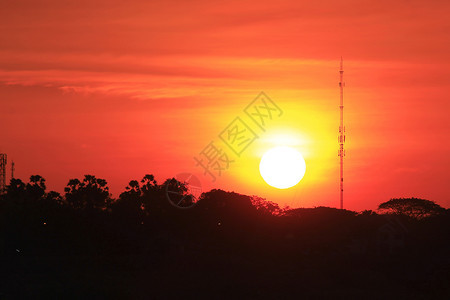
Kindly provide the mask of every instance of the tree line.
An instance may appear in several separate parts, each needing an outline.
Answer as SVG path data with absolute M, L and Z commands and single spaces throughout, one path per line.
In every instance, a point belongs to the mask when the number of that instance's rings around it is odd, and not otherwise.
M 173 178 L 167 179 L 162 184 L 158 184 L 154 176 L 147 173 L 140 181 L 132 179 L 117 199 L 113 199 L 105 179 L 98 178 L 93 175 L 86 175 L 81 179 L 70 179 L 62 195 L 54 191 L 46 191 L 46 181 L 41 175 L 32 175 L 26 184 L 20 179 L 12 178 L 0 200 L 2 210 L 25 208 L 32 209 L 51 209 L 57 207 L 64 207 L 75 210 L 84 211 L 103 211 L 111 213 L 117 212 L 137 217 L 147 216 L 169 209 L 168 203 L 175 202 L 181 207 L 191 207 L 198 200 L 199 204 L 207 201 L 224 193 L 228 196 L 237 194 L 218 190 L 214 190 L 204 193 L 196 200 L 189 192 L 188 185 Z M 447 210 L 433 201 L 412 197 L 414 198 L 394 198 L 382 203 L 378 207 L 378 213 L 399 215 L 417 219 L 436 216 L 444 214 Z M 283 209 L 277 204 L 257 196 L 239 195 L 243 203 L 249 204 L 262 215 L 283 216 L 292 216 L 297 211 L 288 207 Z M 177 197 L 182 200 L 181 203 L 173 199 L 168 199 L 168 189 L 172 192 L 171 197 Z M 376 211 L 366 210 L 360 214 L 376 214 Z
M 200 298 L 291 298 L 295 295 L 313 298 L 342 298 L 344 294 L 366 299 L 368 290 L 374 298 L 443 296 L 449 294 L 450 215 L 448 210 L 430 200 L 415 198 L 394 198 L 380 204 L 377 211 L 368 210 L 360 212 L 325 207 L 303 208 L 280 208 L 277 204 L 258 197 L 215 189 L 204 193 L 197 199 L 189 194 L 189 186 L 172 178 L 158 184 L 153 175 L 146 175 L 140 180 L 131 180 L 122 193 L 115 199 L 111 196 L 106 180 L 91 175 L 69 180 L 63 194 L 47 190 L 45 178 L 33 174 L 27 182 L 13 178 L 0 198 L 0 262 L 5 279 L 0 281 L 0 298 L 34 298 L 38 295 L 79 298 L 149 298 L 191 297 Z M 168 199 L 167 190 L 173 191 L 172 202 Z

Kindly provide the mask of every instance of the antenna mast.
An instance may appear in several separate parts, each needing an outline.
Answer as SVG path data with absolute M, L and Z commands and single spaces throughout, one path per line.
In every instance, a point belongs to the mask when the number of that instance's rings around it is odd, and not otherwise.
M 14 161 L 12 161 L 11 164 L 11 179 L 14 179 L 15 165 Z
M 6 184 L 6 169 L 7 159 L 7 155 L 2 153 L 1 155 L 0 153 L 0 194 L 2 194 L 5 192 Z
M 340 106 L 339 104 L 340 112 L 340 118 L 339 135 L 338 139 L 339 143 L 339 150 L 338 155 L 340 158 L 340 208 L 343 209 L 343 165 L 345 153 L 344 147 L 345 139 L 345 130 L 343 116 L 344 105 L 343 104 L 343 89 L 345 85 L 343 81 L 343 60 L 341 56 L 340 67 L 340 71 L 339 69 L 340 77 L 339 85 L 340 89 Z

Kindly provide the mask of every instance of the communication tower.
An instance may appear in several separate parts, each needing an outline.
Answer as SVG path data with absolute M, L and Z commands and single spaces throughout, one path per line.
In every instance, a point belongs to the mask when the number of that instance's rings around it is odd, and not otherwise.
M 339 143 L 339 150 L 338 155 L 340 158 L 340 208 L 343 209 L 343 204 L 344 200 L 343 193 L 343 185 L 344 181 L 343 176 L 344 158 L 345 154 L 344 146 L 345 140 L 345 135 L 344 116 L 343 93 L 343 89 L 345 85 L 343 81 L 343 60 L 341 56 L 340 68 L 339 72 L 340 76 L 339 86 L 340 88 L 340 106 L 339 104 L 340 112 L 340 118 L 339 135 L 338 139 Z
M 7 156 L 6 154 L 0 153 L 0 194 L 2 194 L 5 192 L 6 186 L 6 172 Z

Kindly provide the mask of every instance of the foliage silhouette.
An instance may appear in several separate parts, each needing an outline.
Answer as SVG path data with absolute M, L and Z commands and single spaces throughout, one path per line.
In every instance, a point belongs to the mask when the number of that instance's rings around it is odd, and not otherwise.
M 99 179 L 92 175 L 85 175 L 84 179 L 81 181 L 77 179 L 70 179 L 65 190 L 65 199 L 67 204 L 71 207 L 75 209 L 94 210 L 104 210 L 108 208 L 112 201 L 107 184 L 106 180 L 102 179 Z
M 13 178 L 7 187 L 6 194 L 2 196 L 2 201 L 6 211 L 15 211 L 13 212 L 23 211 L 41 213 L 47 213 L 62 205 L 62 198 L 60 194 L 54 191 L 46 192 L 45 179 L 39 175 L 32 175 L 28 183 L 25 184 L 22 180 Z
M 124 192 L 120 194 L 119 198 L 112 204 L 111 208 L 114 213 L 118 213 L 122 214 L 126 218 L 132 218 L 133 216 L 137 217 L 141 219 L 144 213 L 144 205 L 141 192 L 141 189 L 138 181 L 132 179 L 129 183 Z
M 371 298 L 430 298 L 447 299 L 449 294 L 448 254 L 450 250 L 450 213 L 433 202 L 424 199 L 391 201 L 380 204 L 380 214 L 373 211 L 356 212 L 325 207 L 289 209 L 280 209 L 278 205 L 257 196 L 251 196 L 215 189 L 202 194 L 195 206 L 189 209 L 179 209 L 169 203 L 166 194 L 168 186 L 189 206 L 188 186 L 171 178 L 159 185 L 153 175 L 146 174 L 141 180 L 132 180 L 116 200 L 111 197 L 106 181 L 87 174 L 83 180 L 70 179 L 63 196 L 54 191 L 47 192 L 44 178 L 34 174 L 26 184 L 19 179 L 12 179 L 4 195 L 0 195 L 0 264 L 5 275 L 0 283 L 0 298 L 44 298 L 50 296 L 60 298 L 220 298 Z M 386 233 L 393 237 L 385 240 Z
M 419 219 L 438 215 L 446 211 L 440 206 L 432 201 L 427 200 L 418 198 L 394 198 L 386 202 L 380 204 L 378 208 L 379 210 L 384 212 L 407 216 L 412 218 Z

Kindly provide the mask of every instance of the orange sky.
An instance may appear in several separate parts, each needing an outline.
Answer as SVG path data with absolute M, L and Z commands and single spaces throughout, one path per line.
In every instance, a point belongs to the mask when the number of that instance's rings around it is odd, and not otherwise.
M 89 173 L 107 179 L 116 197 L 128 181 L 152 172 L 161 181 L 180 172 L 191 172 L 197 174 L 205 189 L 216 187 L 248 194 L 256 194 L 290 207 L 338 206 L 338 69 L 340 56 L 344 56 L 345 74 L 345 112 L 347 135 L 345 166 L 345 207 L 354 210 L 372 209 L 392 197 L 424 197 L 449 208 L 449 134 L 450 24 L 448 20 L 450 4 L 446 1 L 154 1 L 52 1 L 2 1 L 0 18 L 0 150 L 16 162 L 16 176 L 25 179 L 36 173 L 46 177 L 49 188 L 61 192 L 69 179 Z M 221 144 L 218 135 L 236 116 L 245 117 L 244 108 L 263 90 L 284 111 L 283 115 L 268 124 L 265 132 L 257 131 L 259 138 L 214 183 L 197 168 L 193 159 L 211 140 Z M 294 188 L 282 191 L 266 186 L 257 169 L 263 151 L 280 144 L 288 144 L 299 150 L 305 158 L 307 167 L 305 178 Z

